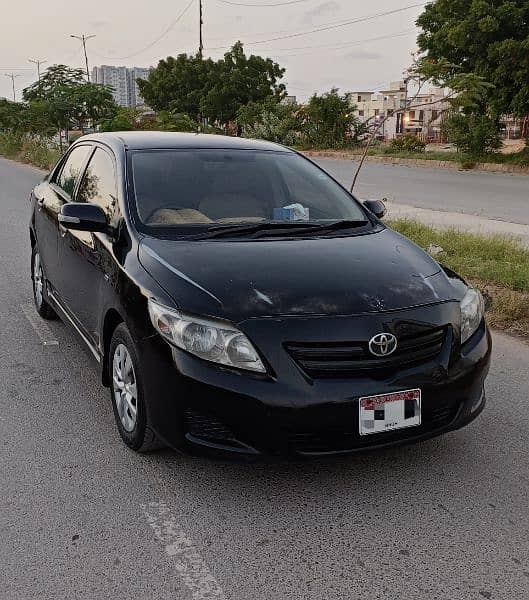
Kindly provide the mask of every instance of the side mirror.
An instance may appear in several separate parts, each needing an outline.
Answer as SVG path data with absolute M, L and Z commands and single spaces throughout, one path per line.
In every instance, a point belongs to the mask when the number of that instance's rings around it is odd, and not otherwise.
M 90 203 L 78 203 L 72 202 L 63 205 L 58 216 L 59 223 L 65 228 L 71 230 L 106 233 L 111 235 L 112 229 L 109 225 L 105 214 L 102 208 L 98 205 Z
M 381 219 L 386 215 L 387 209 L 385 203 L 381 200 L 372 199 L 370 200 L 365 200 L 363 203 L 366 208 L 373 214 L 378 218 Z

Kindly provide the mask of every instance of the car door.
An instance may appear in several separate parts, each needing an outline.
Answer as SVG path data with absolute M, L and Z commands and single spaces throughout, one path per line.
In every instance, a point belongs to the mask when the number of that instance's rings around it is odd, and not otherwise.
M 61 283 L 61 293 L 64 304 L 85 335 L 98 346 L 98 323 L 104 286 L 109 284 L 114 263 L 112 238 L 108 234 L 68 230 L 59 239 L 58 255 L 63 276 Z M 88 202 L 97 204 L 102 207 L 110 224 L 115 224 L 118 216 L 116 165 L 113 155 L 101 146 L 96 146 L 89 160 L 73 198 L 74 202 Z
M 58 248 L 59 230 L 58 215 L 64 203 L 70 200 L 92 147 L 88 145 L 80 145 L 74 147 L 65 157 L 61 163 L 50 176 L 48 180 L 36 187 L 34 192 L 36 204 L 35 217 L 35 230 L 40 254 L 46 279 L 53 289 L 57 289 L 60 277 L 58 257 Z

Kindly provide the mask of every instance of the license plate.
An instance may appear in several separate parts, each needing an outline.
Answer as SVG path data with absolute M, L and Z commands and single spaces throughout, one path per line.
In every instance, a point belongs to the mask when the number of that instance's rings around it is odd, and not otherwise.
M 368 435 L 417 426 L 421 425 L 421 389 L 414 389 L 405 391 L 359 398 L 359 429 L 360 435 Z

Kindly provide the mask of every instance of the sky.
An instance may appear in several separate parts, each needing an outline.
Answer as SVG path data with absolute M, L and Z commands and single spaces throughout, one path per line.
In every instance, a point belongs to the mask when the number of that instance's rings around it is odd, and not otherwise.
M 390 82 L 401 79 L 403 70 L 411 63 L 411 52 L 416 49 L 416 19 L 422 9 L 420 5 L 384 16 L 379 14 L 419 4 L 420 0 L 381 0 L 371 3 L 360 0 L 204 0 L 204 55 L 218 58 L 237 40 L 243 41 L 247 52 L 273 58 L 287 69 L 284 79 L 289 93 L 303 100 L 315 92 L 321 93 L 335 86 L 344 91 L 367 91 L 385 89 Z M 5 75 L 14 71 L 17 100 L 21 95 L 21 90 L 37 78 L 36 68 L 28 59 L 47 60 L 43 67 L 58 63 L 85 68 L 80 42 L 69 35 L 96 35 L 87 44 L 90 68 L 96 65 L 155 66 L 160 59 L 183 52 L 194 53 L 198 50 L 198 0 L 89 0 L 27 0 L 23 2 L 1 0 L 3 17 L 0 26 L 0 96 L 12 98 L 11 79 Z M 358 22 L 338 27 L 333 26 L 354 19 Z

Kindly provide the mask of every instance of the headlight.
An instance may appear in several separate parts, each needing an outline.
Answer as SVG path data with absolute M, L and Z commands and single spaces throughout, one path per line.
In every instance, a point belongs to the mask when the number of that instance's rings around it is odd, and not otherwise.
M 461 312 L 461 344 L 465 343 L 475 332 L 478 328 L 484 316 L 484 301 L 480 292 L 473 288 L 469 288 L 460 304 Z
M 234 327 L 219 321 L 194 317 L 169 308 L 149 299 L 148 305 L 150 317 L 154 327 L 167 340 L 174 345 L 205 360 L 237 368 L 259 372 L 266 372 L 263 364 L 251 343 L 244 334 Z

